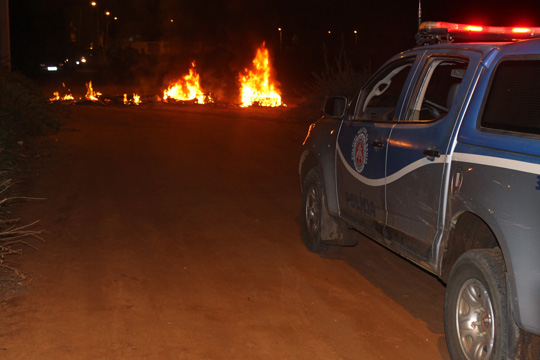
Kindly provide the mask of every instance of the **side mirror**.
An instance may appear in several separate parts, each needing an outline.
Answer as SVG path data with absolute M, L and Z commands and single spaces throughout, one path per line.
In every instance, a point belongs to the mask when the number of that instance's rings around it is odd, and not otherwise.
M 323 116 L 330 118 L 340 118 L 344 117 L 347 111 L 348 103 L 348 98 L 344 96 L 328 96 L 325 100 L 323 107 Z

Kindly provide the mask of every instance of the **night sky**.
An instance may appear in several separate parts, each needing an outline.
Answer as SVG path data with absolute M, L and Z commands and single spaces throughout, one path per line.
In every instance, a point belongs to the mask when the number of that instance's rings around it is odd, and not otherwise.
M 208 63 L 208 67 L 218 67 L 222 63 L 234 71 L 242 68 L 253 56 L 255 48 L 265 41 L 271 52 L 277 54 L 279 50 L 279 27 L 282 33 L 281 72 L 304 75 L 321 68 L 323 47 L 331 54 L 337 51 L 344 43 L 349 56 L 356 63 L 378 65 L 393 54 L 414 46 L 414 36 L 417 26 L 418 0 L 371 0 L 367 1 L 337 0 L 332 1 L 284 0 L 231 0 L 227 1 L 137 0 L 96 0 L 99 6 L 91 8 L 89 0 L 11 0 L 9 4 L 11 32 L 13 67 L 22 70 L 33 65 L 30 60 L 56 55 L 61 56 L 82 46 L 95 28 L 104 29 L 106 21 L 111 46 L 129 38 L 150 41 L 168 40 L 180 47 L 185 59 L 178 59 L 184 66 L 190 57 L 197 57 Z M 422 5 L 423 19 L 468 23 L 498 25 L 540 25 L 540 1 L 525 1 L 423 0 Z M 102 15 L 107 10 L 119 18 L 116 22 Z M 77 41 L 73 42 L 69 32 L 77 27 Z M 354 46 L 354 29 L 358 32 Z

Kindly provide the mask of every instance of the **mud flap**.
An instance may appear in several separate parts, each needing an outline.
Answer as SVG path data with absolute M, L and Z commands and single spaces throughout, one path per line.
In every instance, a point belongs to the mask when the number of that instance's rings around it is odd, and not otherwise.
M 343 220 L 336 218 L 330 215 L 325 205 L 323 207 L 321 217 L 321 240 L 325 243 L 330 245 L 345 246 L 354 246 L 357 244 L 360 234 L 353 229 L 349 228 Z
M 529 333 L 519 328 L 514 324 L 515 330 L 518 334 L 517 341 L 514 339 L 515 344 L 509 344 L 510 349 L 514 348 L 513 356 L 508 358 L 515 360 L 536 360 L 540 359 L 540 336 Z

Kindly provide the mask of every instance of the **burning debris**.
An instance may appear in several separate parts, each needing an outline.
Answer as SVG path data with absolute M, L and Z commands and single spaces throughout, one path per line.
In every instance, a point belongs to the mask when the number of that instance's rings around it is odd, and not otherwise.
M 272 107 L 287 106 L 281 102 L 281 96 L 274 82 L 272 82 L 271 75 L 272 70 L 269 58 L 269 54 L 264 42 L 257 51 L 256 56 L 253 61 L 253 70 L 245 69 L 245 75 L 239 74 L 239 78 L 241 87 L 241 106 L 246 107 L 255 105 Z
M 192 61 L 191 66 L 189 70 L 189 74 L 183 77 L 183 81 L 179 80 L 169 85 L 168 89 L 163 92 L 163 101 L 168 103 L 170 98 L 174 101 L 185 101 L 194 102 L 200 104 L 204 104 L 213 103 L 214 101 L 210 94 L 205 94 L 200 85 L 199 80 L 199 75 L 195 69 L 196 65 L 195 61 Z
M 235 104 L 228 104 L 232 106 L 248 107 L 250 106 L 271 107 L 287 106 L 282 103 L 281 94 L 278 88 L 279 84 L 273 78 L 273 71 L 268 50 L 264 42 L 258 49 L 251 69 L 245 68 L 243 73 L 238 74 L 240 97 L 240 102 Z M 193 104 L 211 104 L 217 106 L 226 104 L 220 101 L 216 101 L 210 93 L 204 92 L 200 84 L 200 77 L 196 69 L 196 62 L 192 61 L 188 74 L 180 79 L 170 83 L 168 88 L 164 90 L 162 99 L 158 95 L 144 96 L 144 103 Z M 66 95 L 61 97 L 59 92 L 54 92 L 50 102 L 66 101 L 70 103 L 85 104 L 95 103 L 106 104 L 140 105 L 143 101 L 139 94 L 133 93 L 131 97 L 126 93 L 121 93 L 115 96 L 105 96 L 100 92 L 94 90 L 90 80 L 86 85 L 86 94 L 76 102 L 69 89 Z
M 87 91 L 85 97 L 86 100 L 93 101 L 98 101 L 100 96 L 103 94 L 99 92 L 95 92 L 92 87 L 92 81 L 90 81 L 84 85 L 86 85 L 86 87 Z
M 72 94 L 71 93 L 70 89 L 67 89 L 67 93 L 61 97 L 59 92 L 54 92 L 52 97 L 48 99 L 52 102 L 64 101 L 68 101 L 70 102 L 75 100 Z M 66 89 L 65 83 L 62 83 L 63 88 Z
M 124 94 L 123 103 L 126 105 L 138 105 L 142 103 L 140 95 L 133 93 L 133 94 L 131 99 L 128 99 L 128 97 L 126 93 Z
M 54 92 L 52 97 L 48 100 L 53 101 L 72 101 L 76 100 L 74 98 L 71 94 L 67 94 L 61 97 L 59 93 L 60 92 Z
M 59 92 L 54 92 L 52 97 L 48 99 L 52 102 L 61 102 L 71 104 L 100 104 L 100 105 L 112 103 L 112 104 L 139 105 L 143 102 L 139 94 L 134 93 L 128 98 L 128 94 L 124 93 L 123 97 L 119 96 L 104 96 L 101 92 L 93 90 L 92 80 L 87 83 L 85 83 L 86 93 L 83 98 L 79 97 L 77 101 L 68 88 L 67 95 L 61 96 Z M 65 89 L 65 84 L 62 85 Z

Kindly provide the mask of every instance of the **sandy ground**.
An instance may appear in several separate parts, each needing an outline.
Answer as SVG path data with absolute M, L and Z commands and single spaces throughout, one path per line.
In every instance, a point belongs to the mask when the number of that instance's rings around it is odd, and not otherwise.
M 448 359 L 442 320 L 444 288 L 437 279 L 369 240 L 363 238 L 356 247 L 322 256 L 308 252 L 300 241 L 298 219 L 300 199 L 297 171 L 300 147 L 308 125 L 284 119 L 282 111 L 273 109 L 235 110 L 161 106 L 148 107 L 74 106 L 61 131 L 20 149 L 26 157 L 27 170 L 22 187 L 28 196 L 45 197 L 46 201 L 15 206 L 16 215 L 29 221 L 40 219 L 40 227 L 47 230 L 45 243 L 36 250 L 26 247 L 19 266 L 31 278 L 29 284 L 0 301 L 0 359 L 414 359 L 419 360 Z

